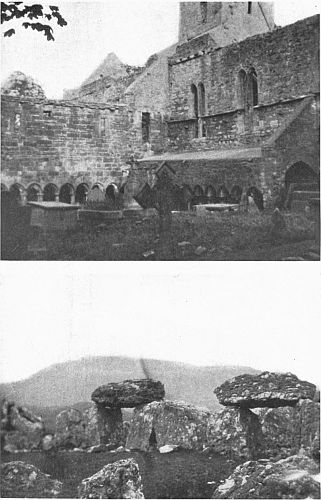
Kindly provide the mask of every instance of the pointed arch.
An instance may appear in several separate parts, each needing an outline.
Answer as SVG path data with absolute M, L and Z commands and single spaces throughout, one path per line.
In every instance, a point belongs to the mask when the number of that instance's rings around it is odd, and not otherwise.
M 250 107 L 252 107 L 258 105 L 258 82 L 257 73 L 255 69 L 256 68 L 251 67 L 248 74 L 248 102 Z

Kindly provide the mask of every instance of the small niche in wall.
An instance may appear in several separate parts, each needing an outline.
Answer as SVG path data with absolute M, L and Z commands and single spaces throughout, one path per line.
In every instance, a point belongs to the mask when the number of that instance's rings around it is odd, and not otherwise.
M 43 110 L 43 114 L 45 118 L 50 118 L 52 115 L 52 111 L 50 110 Z
M 251 14 L 252 12 L 252 2 L 248 2 L 248 14 Z

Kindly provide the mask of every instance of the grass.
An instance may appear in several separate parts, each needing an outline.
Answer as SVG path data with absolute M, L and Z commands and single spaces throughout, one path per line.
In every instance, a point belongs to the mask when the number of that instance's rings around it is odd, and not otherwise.
M 26 241 L 33 241 L 33 235 L 27 224 L 21 227 L 21 220 L 17 237 L 12 241 L 14 237 L 14 224 L 8 224 L 10 231 L 3 239 L 2 258 L 12 260 L 166 260 L 278 260 L 306 251 L 313 243 L 313 222 L 304 214 L 285 214 L 287 228 L 279 235 L 272 235 L 271 211 L 255 214 L 233 213 L 210 214 L 200 217 L 190 212 L 180 212 L 173 215 L 172 227 L 165 244 L 159 238 L 158 217 L 127 218 L 102 224 L 81 223 L 72 231 L 47 236 L 47 251 L 36 254 L 28 252 Z M 198 254 L 194 251 L 200 246 L 205 247 L 204 251 Z M 191 244 L 184 247 L 177 244 L 184 241 Z
M 63 489 L 59 498 L 76 498 L 78 486 L 83 479 L 92 475 L 105 465 L 118 460 L 131 457 L 135 459 L 139 466 L 140 473 L 142 477 L 143 489 L 145 498 L 211 498 L 214 488 L 234 470 L 236 463 L 231 461 L 220 455 L 182 450 L 167 454 L 138 452 L 104 453 L 89 454 L 82 452 L 36 452 L 12 454 L 5 454 L 1 457 L 3 462 L 18 460 L 34 465 L 42 471 L 63 482 Z M 12 496 L 16 496 L 16 492 L 12 491 Z

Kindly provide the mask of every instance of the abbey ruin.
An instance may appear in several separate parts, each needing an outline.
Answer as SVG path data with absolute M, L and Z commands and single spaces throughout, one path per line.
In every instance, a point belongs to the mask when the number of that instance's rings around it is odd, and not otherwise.
M 252 194 L 260 209 L 273 204 L 278 197 L 289 203 L 289 189 L 295 203 L 295 189 L 306 192 L 319 190 L 319 16 L 314 16 L 281 28 L 274 25 L 272 4 L 264 2 L 181 2 L 178 42 L 149 58 L 144 68 L 124 65 L 114 54 L 109 54 L 93 74 L 77 89 L 65 91 L 63 100 L 47 100 L 41 91 L 31 96 L 22 84 L 19 92 L 7 84 L 2 90 L 2 190 L 9 191 L 22 205 L 29 201 L 58 201 L 83 204 L 87 199 L 107 199 L 111 208 L 139 206 L 135 200 L 144 187 L 153 187 L 156 173 L 165 168 L 179 191 L 176 202 L 178 210 L 188 208 L 191 204 L 222 201 L 239 202 L 243 192 Z

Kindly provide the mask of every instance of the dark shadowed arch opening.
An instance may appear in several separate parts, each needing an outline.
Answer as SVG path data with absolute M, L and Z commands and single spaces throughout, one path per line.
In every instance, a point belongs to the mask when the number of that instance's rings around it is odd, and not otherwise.
M 23 187 L 18 184 L 14 184 L 10 187 L 9 192 L 11 193 L 12 197 L 12 201 L 16 203 L 17 204 L 21 204 L 22 202 Z
M 227 203 L 229 200 L 229 192 L 227 188 L 224 185 L 220 187 L 218 191 L 218 199 L 219 203 Z
M 239 72 L 238 77 L 238 104 L 240 108 L 244 109 L 246 106 L 247 83 L 247 75 L 245 70 L 241 69 Z
M 118 191 L 117 187 L 113 184 L 111 184 L 107 186 L 106 191 L 106 198 L 115 204 Z
M 40 200 L 41 190 L 40 186 L 36 185 L 38 184 L 33 184 L 27 188 L 27 201 L 38 201 Z
M 44 188 L 43 197 L 43 201 L 56 201 L 58 191 L 58 187 L 54 184 L 50 183 L 51 184 L 47 184 Z
M 63 203 L 71 204 L 72 202 L 74 192 L 73 187 L 71 184 L 64 184 L 61 188 L 59 194 L 59 201 Z
M 149 449 L 152 450 L 156 450 L 157 448 L 157 439 L 155 429 L 153 426 L 152 429 L 149 439 Z
M 206 202 L 206 199 L 204 195 L 204 192 L 201 186 L 197 185 L 194 187 L 193 194 L 192 205 L 196 205 L 201 204 Z
M 297 184 L 301 185 L 308 184 L 318 184 L 319 180 L 319 177 L 313 169 L 307 164 L 301 161 L 294 164 L 286 171 L 285 178 L 285 183 L 286 189 L 290 189 L 289 188 L 291 184 Z
M 87 199 L 88 189 L 89 191 L 88 185 L 84 183 L 82 183 L 78 185 L 75 192 L 75 202 L 78 204 L 84 205 L 86 203 Z
M 207 203 L 215 203 L 216 199 L 216 192 L 215 188 L 211 185 L 210 185 L 206 187 L 205 194 Z
M 247 197 L 252 196 L 253 199 L 256 205 L 261 212 L 264 208 L 264 201 L 262 192 L 257 188 L 253 186 L 249 188 L 247 192 Z
M 249 71 L 248 76 L 248 95 L 249 105 L 252 106 L 256 106 L 258 103 L 258 82 L 256 70 L 252 67 Z
M 240 203 L 242 195 L 242 189 L 240 186 L 236 185 L 237 186 L 233 186 L 232 190 L 231 188 L 231 193 L 230 197 L 232 202 L 235 203 Z

